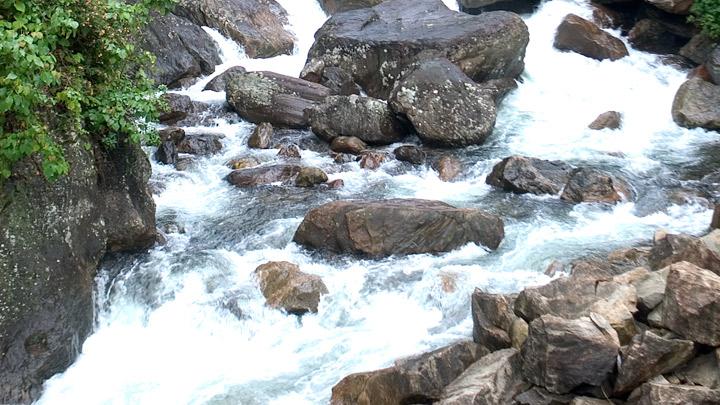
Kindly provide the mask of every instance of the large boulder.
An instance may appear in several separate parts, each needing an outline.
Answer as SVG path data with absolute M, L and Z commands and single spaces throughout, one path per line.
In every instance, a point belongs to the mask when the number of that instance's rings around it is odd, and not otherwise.
M 628 40 L 635 49 L 658 54 L 673 54 L 678 52 L 687 40 L 677 35 L 672 28 L 662 21 L 654 18 L 643 18 L 635 24 L 628 34 Z
M 435 59 L 420 62 L 409 68 L 409 70 L 396 84 L 390 95 L 389 104 L 394 111 L 406 117 L 412 124 L 421 140 L 425 143 L 447 147 L 455 147 L 476 144 L 482 144 L 493 131 L 497 114 L 495 100 L 478 84 L 465 75 L 461 69 L 446 59 Z
M 472 293 L 471 304 L 473 323 L 473 340 L 477 343 L 482 345 L 492 351 L 508 348 L 512 345 L 510 334 L 511 328 L 516 317 L 513 311 L 514 298 L 501 294 L 490 294 L 477 289 Z
M 286 10 L 274 0 L 179 0 L 174 13 L 184 16 L 199 25 L 215 28 L 242 45 L 247 55 L 252 58 L 260 57 L 262 58 L 291 53 L 294 47 L 293 36 L 287 32 L 284 27 L 287 22 Z
M 527 27 L 519 16 L 508 12 L 490 12 L 475 16 L 449 10 L 441 0 L 387 0 L 377 6 L 338 14 L 329 19 L 316 34 L 316 41 L 309 53 L 308 60 L 302 76 L 318 82 L 324 68 L 337 67 L 351 74 L 355 81 L 372 97 L 386 99 L 394 84 L 408 66 L 422 59 L 444 57 L 456 64 L 473 80 L 481 82 L 489 79 L 518 76 L 524 69 L 523 58 L 529 38 Z
M 428 353 L 396 361 L 391 367 L 375 371 L 352 374 L 344 378 L 332 388 L 331 405 L 390 405 L 420 403 L 432 403 L 441 397 L 444 388 L 464 372 L 469 366 L 488 353 L 487 349 L 472 342 L 465 341 L 453 344 Z
M 504 236 L 504 228 L 502 220 L 498 217 L 477 209 L 456 208 L 448 204 L 438 201 L 410 199 L 395 199 L 391 200 L 351 201 L 338 201 L 329 203 L 313 209 L 308 212 L 294 235 L 294 242 L 309 248 L 327 250 L 332 252 L 357 254 L 375 257 L 382 257 L 398 254 L 437 253 L 449 251 L 471 243 L 481 244 L 491 249 L 497 249 Z
M 492 171 L 485 180 L 487 184 L 517 193 L 548 194 L 558 194 L 569 179 L 572 167 L 560 161 L 550 161 L 534 158 L 514 155 L 506 158 L 493 167 Z
M 459 405 L 463 404 L 494 405 L 508 404 L 513 402 L 513 398 L 529 388 L 530 384 L 524 381 L 521 374 L 521 362 L 519 352 L 515 349 L 503 349 L 487 355 L 471 365 L 459 377 L 446 387 L 439 401 L 434 403 L 440 405 Z
M 541 2 L 540 0 L 458 0 L 460 11 L 471 14 L 480 14 L 484 12 L 501 10 L 514 12 L 519 14 L 530 13 L 534 11 L 538 7 Z
M 557 30 L 554 42 L 554 47 L 560 50 L 565 50 L 572 51 L 593 59 L 602 60 L 608 59 L 612 60 L 616 60 L 628 55 L 628 51 L 623 42 L 602 30 L 595 24 L 578 16 L 573 14 L 568 14 L 563 20 Z
M 550 315 L 545 315 L 530 323 L 529 335 L 522 349 L 522 370 L 526 381 L 544 387 L 551 392 L 560 394 L 567 393 L 580 386 L 599 386 L 612 374 L 620 346 L 615 332 L 602 317 L 597 315 L 570 320 Z
M 219 134 L 208 134 L 188 135 L 186 134 L 182 140 L 177 145 L 177 153 L 185 153 L 205 156 L 214 154 L 220 151 L 223 146 L 221 140 L 224 136 Z
M 641 387 L 631 396 L 632 403 L 639 405 L 685 405 L 689 404 L 698 405 L 715 405 L 720 403 L 720 390 L 716 390 L 698 386 L 668 384 L 648 382 Z
M 712 346 L 720 346 L 720 283 L 720 276 L 687 262 L 680 262 L 670 266 L 663 306 L 662 321 L 665 327 L 692 341 Z
M 709 56 L 713 50 L 717 45 L 717 41 L 710 38 L 706 33 L 702 32 L 693 36 L 679 51 L 679 55 L 680 55 L 692 61 L 697 64 L 703 64 L 708 60 Z
M 561 195 L 561 199 L 575 203 L 589 202 L 616 203 L 628 199 L 632 196 L 630 187 L 625 181 L 604 172 L 595 169 L 585 168 L 580 168 L 573 170 L 566 185 Z
M 699 78 L 692 78 L 681 85 L 675 96 L 672 107 L 672 115 L 673 119 L 678 125 L 689 128 L 695 128 L 699 127 L 712 130 L 720 130 L 720 86 L 708 82 Z
M 213 73 L 216 65 L 222 62 L 219 55 L 219 51 L 214 41 L 203 29 L 184 18 L 169 13 L 162 16 L 156 16 L 146 28 L 140 40 L 142 48 L 153 53 L 156 58 L 155 69 L 152 75 L 157 82 L 172 88 L 180 87 L 182 81 L 188 79 Z
M 327 288 L 319 276 L 303 273 L 297 265 L 289 262 L 269 262 L 258 267 L 255 272 L 260 284 L 260 288 L 267 301 L 268 306 L 285 310 L 288 314 L 302 315 L 308 312 L 317 313 L 321 296 L 328 293 Z
M 658 232 L 655 236 L 649 258 L 649 263 L 652 269 L 662 269 L 674 263 L 683 262 L 689 262 L 704 269 L 712 271 L 720 275 L 720 248 L 715 242 L 720 236 L 720 231 L 714 231 L 709 234 L 700 238 L 683 234 L 668 234 L 664 232 Z
M 231 107 L 243 118 L 251 122 L 258 124 L 266 122 L 276 126 L 298 128 L 306 128 L 309 124 L 306 111 L 322 101 L 331 94 L 330 89 L 318 84 L 295 78 L 271 72 L 237 72 L 228 83 L 226 89 L 226 98 Z
M 622 348 L 617 377 L 614 388 L 616 394 L 628 393 L 638 386 L 654 377 L 667 373 L 688 362 L 695 354 L 694 345 L 691 341 L 661 336 L 651 331 L 646 331 L 643 333 L 635 336 L 631 344 Z
M 320 5 L 325 12 L 330 15 L 342 12 L 375 6 L 383 2 L 385 0 L 319 0 Z
M 309 124 L 316 135 L 328 142 L 340 136 L 353 136 L 369 144 L 378 145 L 387 145 L 401 140 L 410 131 L 395 116 L 390 110 L 386 102 L 374 98 L 352 95 L 348 96 L 329 96 L 322 103 L 315 106 L 308 112 Z
M 217 76 L 207 83 L 203 90 L 207 90 L 211 91 L 222 92 L 226 90 L 227 83 L 232 80 L 232 78 L 239 74 L 243 74 L 246 73 L 246 69 L 241 66 L 234 66 L 229 68 L 222 73 Z

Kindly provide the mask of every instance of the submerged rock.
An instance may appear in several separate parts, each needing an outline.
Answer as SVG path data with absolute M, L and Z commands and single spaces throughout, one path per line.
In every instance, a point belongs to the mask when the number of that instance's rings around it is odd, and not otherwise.
M 597 25 L 574 14 L 569 14 L 563 20 L 557 30 L 554 42 L 555 49 L 572 51 L 593 59 L 602 60 L 606 59 L 615 60 L 619 59 L 628 55 L 628 52 L 623 42 L 602 30 Z
M 441 180 L 446 182 L 450 182 L 456 179 L 462 172 L 462 164 L 457 158 L 450 156 L 446 155 L 441 157 L 433 164 L 433 168 L 438 172 L 438 176 Z
M 471 242 L 481 244 L 491 249 L 497 249 L 504 236 L 504 226 L 500 218 L 477 209 L 462 209 L 437 201 L 406 199 L 359 201 L 340 201 L 332 202 L 310 210 L 296 232 L 293 241 L 308 248 L 328 250 L 332 252 L 365 255 L 372 257 L 421 253 L 438 253 L 453 250 Z
M 427 154 L 420 148 L 416 146 L 412 145 L 404 145 L 395 149 L 393 152 L 397 160 L 410 163 L 414 165 L 420 165 L 424 164 L 427 157 Z
M 509 156 L 496 165 L 486 179 L 487 184 L 517 193 L 530 193 L 539 195 L 546 194 L 558 194 L 567 182 L 572 171 L 572 167 L 560 161 L 550 161 L 521 156 Z
M 267 301 L 267 305 L 285 310 L 288 314 L 301 315 L 309 312 L 317 313 L 321 296 L 328 293 L 327 288 L 319 276 L 303 273 L 297 265 L 289 262 L 269 262 L 258 267 L 255 271 L 260 283 L 260 288 Z

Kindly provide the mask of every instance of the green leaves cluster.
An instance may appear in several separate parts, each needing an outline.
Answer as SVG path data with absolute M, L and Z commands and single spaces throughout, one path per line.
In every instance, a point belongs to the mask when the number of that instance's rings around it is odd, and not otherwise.
M 140 31 L 155 11 L 163 12 L 170 8 L 174 0 L 140 0 L 129 2 L 122 0 L 0 0 L 0 109 L 0 182 L 11 175 L 13 164 L 27 156 L 36 156 L 43 174 L 50 180 L 69 171 L 59 138 L 94 137 L 110 147 L 126 140 L 140 142 L 153 135 L 149 123 L 157 118 L 158 89 L 144 69 L 152 64 L 153 56 L 134 47 Z
M 691 9 L 690 21 L 695 23 L 706 33 L 711 37 L 715 39 L 720 39 L 720 0 L 695 0 Z

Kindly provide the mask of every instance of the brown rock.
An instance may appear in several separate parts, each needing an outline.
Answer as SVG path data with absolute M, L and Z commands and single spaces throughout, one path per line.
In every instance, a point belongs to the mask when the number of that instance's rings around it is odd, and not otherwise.
M 638 405 L 686 405 L 690 404 L 697 405 L 715 405 L 720 403 L 720 390 L 713 390 L 703 387 L 669 384 L 647 383 L 634 392 L 631 398 Z
M 548 194 L 558 194 L 569 179 L 572 167 L 560 161 L 551 161 L 521 156 L 509 156 L 496 165 L 486 179 L 487 184 L 517 193 Z
M 336 179 L 327 183 L 329 189 L 339 189 L 344 187 L 344 181 L 341 179 Z
M 672 14 L 676 14 L 685 15 L 689 14 L 690 8 L 693 4 L 693 0 L 644 0 L 647 2 L 662 10 Z
M 720 129 L 720 86 L 705 81 L 699 78 L 694 78 L 685 82 L 678 90 L 673 101 L 672 112 L 673 119 L 678 125 L 689 128 L 695 128 L 699 127 L 711 130 L 716 130 Z
M 264 149 L 268 149 L 272 146 L 273 129 L 272 125 L 268 123 L 261 123 L 256 127 L 251 135 L 248 140 L 248 146 L 251 148 Z
M 287 262 L 269 262 L 258 267 L 255 272 L 260 282 L 260 288 L 267 301 L 268 305 L 274 308 L 280 308 L 291 314 L 302 315 L 308 312 L 317 313 L 320 296 L 328 293 L 327 288 L 319 276 L 302 273 L 297 265 Z
M 283 164 L 281 165 L 263 166 L 232 171 L 225 180 L 238 187 L 251 187 L 279 182 L 288 183 L 294 181 L 304 166 Z
M 608 174 L 594 169 L 582 168 L 573 170 L 560 198 L 574 203 L 589 202 L 616 203 L 631 197 L 631 193 L 629 185 L 624 181 L 614 177 Z
M 379 168 L 383 163 L 385 161 L 386 155 L 385 153 L 376 151 L 366 151 L 360 155 L 359 163 L 361 168 L 371 170 L 375 170 Z
M 446 182 L 450 182 L 456 179 L 462 172 L 462 165 L 459 160 L 451 156 L 442 156 L 433 166 L 438 173 L 439 179 Z
M 181 153 L 185 153 L 205 156 L 214 154 L 220 151 L 223 146 L 220 140 L 224 137 L 223 135 L 207 134 L 202 134 L 200 135 L 185 135 L 182 141 L 177 144 L 177 152 Z
M 331 150 L 337 153 L 346 153 L 355 155 L 359 154 L 367 148 L 367 145 L 360 138 L 354 137 L 339 136 L 339 137 L 334 138 L 330 146 Z
M 397 160 L 410 163 L 416 165 L 420 165 L 424 164 L 427 156 L 425 152 L 420 148 L 416 146 L 412 145 L 404 145 L 397 148 L 393 152 Z
M 297 145 L 293 144 L 286 144 L 280 146 L 277 155 L 281 157 L 295 159 L 300 159 L 301 157 L 300 149 Z
M 655 238 L 649 259 L 650 266 L 654 269 L 659 269 L 664 268 L 672 264 L 685 261 L 700 267 L 714 272 L 720 275 L 720 251 L 713 241 L 720 236 L 720 231 L 714 231 L 702 238 L 697 238 L 689 235 L 679 234 L 680 235 L 660 233 Z
M 328 181 L 328 177 L 326 173 L 322 170 L 318 168 L 312 167 L 303 167 L 299 172 L 295 180 L 295 185 L 298 187 L 312 187 L 316 185 L 324 183 Z
M 513 312 L 513 305 L 514 299 L 508 295 L 486 293 L 476 288 L 472 295 L 471 303 L 473 322 L 473 340 L 477 343 L 482 345 L 492 351 L 503 349 L 511 346 L 510 330 L 513 322 L 516 318 Z
M 558 28 L 555 38 L 554 45 L 556 49 L 573 51 L 580 54 L 594 59 L 601 60 L 607 59 L 616 60 L 628 55 L 628 51 L 622 41 L 601 30 L 597 25 L 574 14 L 569 14 L 564 19 Z
M 588 127 L 593 130 L 610 129 L 618 129 L 621 127 L 622 119 L 622 114 L 618 112 L 614 111 L 607 111 L 607 112 L 600 114 Z
M 255 167 L 262 163 L 256 158 L 251 156 L 246 157 L 240 157 L 232 159 L 226 164 L 229 167 L 234 170 L 238 170 L 250 168 Z
M 720 388 L 720 349 L 716 349 L 715 351 L 699 356 L 694 359 L 683 367 L 677 370 L 673 375 L 677 376 L 682 383 L 687 383 L 691 385 L 700 385 L 708 388 L 715 389 Z

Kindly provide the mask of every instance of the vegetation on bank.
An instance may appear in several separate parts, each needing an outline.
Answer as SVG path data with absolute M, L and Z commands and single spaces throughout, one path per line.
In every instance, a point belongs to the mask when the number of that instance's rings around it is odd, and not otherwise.
M 69 167 L 58 139 L 71 139 L 77 135 L 88 146 L 91 138 L 102 142 L 108 148 L 126 140 L 141 142 L 153 135 L 151 124 L 156 118 L 159 105 L 158 88 L 144 70 L 152 61 L 152 55 L 136 48 L 135 44 L 138 33 L 154 12 L 166 12 L 175 0 L 140 0 L 128 2 L 119 0 L 0 0 L 0 119 L 0 182 L 10 176 L 14 164 L 25 157 L 35 156 L 42 172 L 49 180 L 68 172 Z
M 691 9 L 690 21 L 696 24 L 705 32 L 714 39 L 720 39 L 720 0 L 695 0 Z

